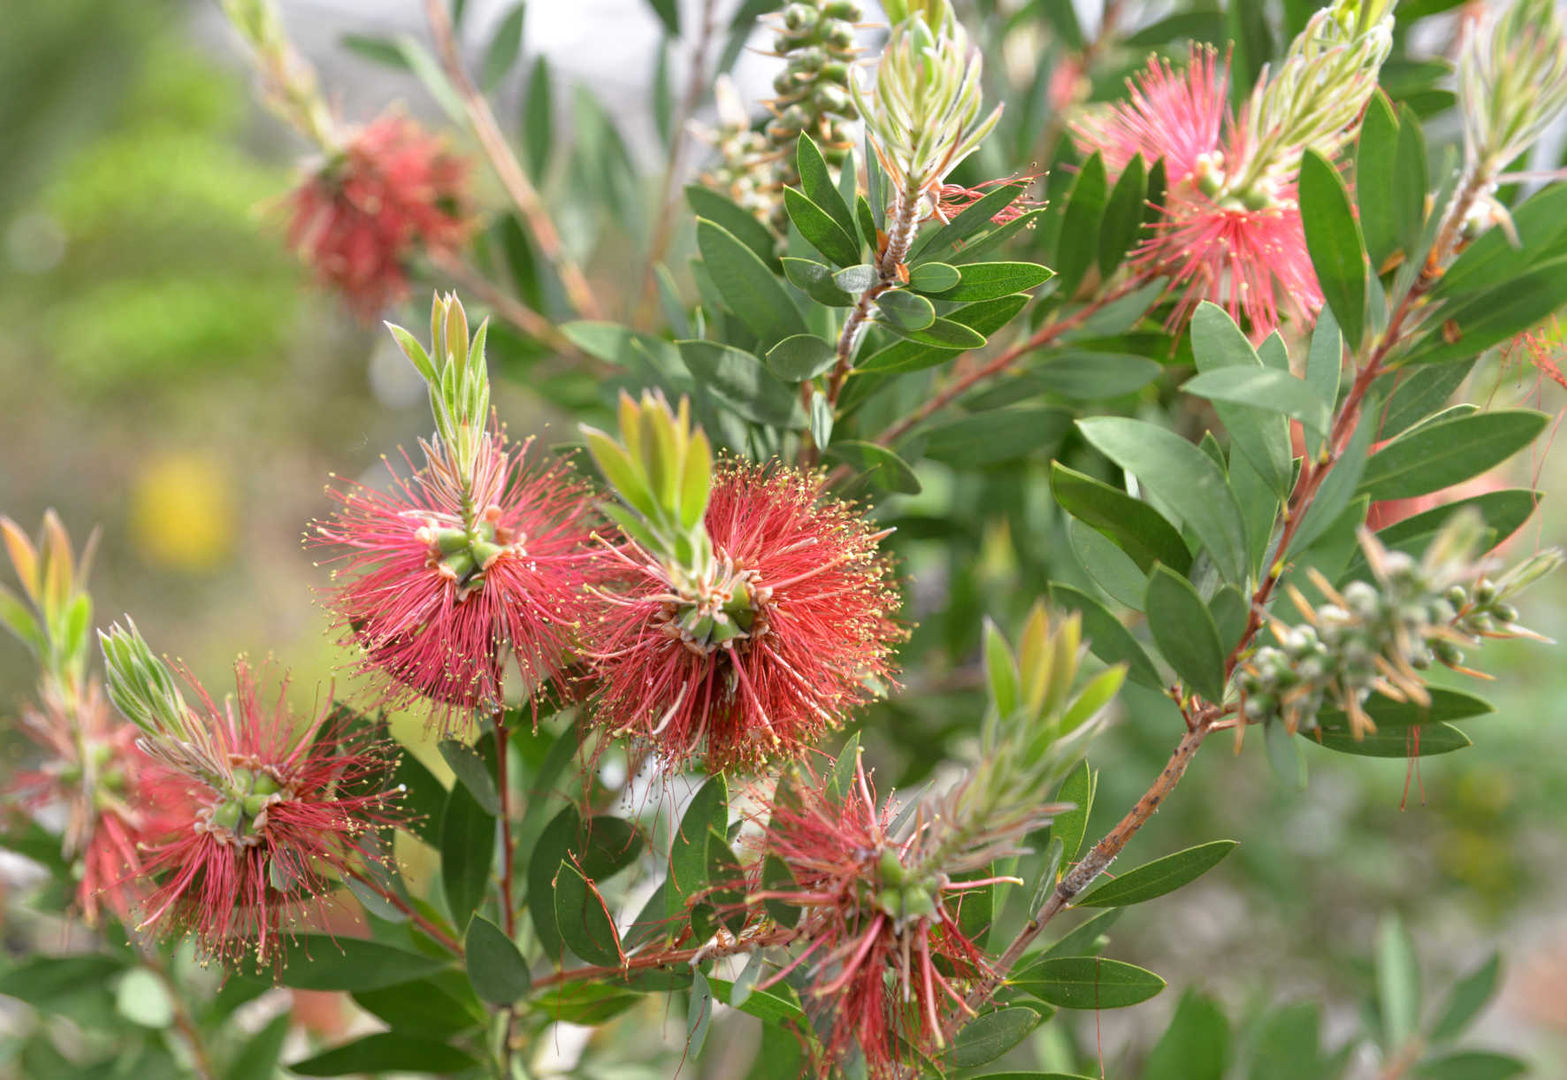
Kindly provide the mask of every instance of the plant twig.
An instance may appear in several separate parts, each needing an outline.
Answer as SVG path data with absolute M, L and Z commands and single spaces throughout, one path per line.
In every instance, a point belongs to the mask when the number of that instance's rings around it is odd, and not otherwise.
M 501 876 L 501 893 L 504 927 L 508 937 L 515 936 L 516 913 L 513 892 L 513 882 L 515 847 L 511 821 L 511 805 L 508 762 L 508 732 L 501 715 L 495 717 L 496 747 L 496 778 L 501 834 L 502 861 Z
M 802 935 L 802 927 L 778 927 L 767 932 L 698 946 L 644 953 L 628 957 L 622 966 L 592 965 L 544 974 L 532 978 L 533 989 L 598 978 L 613 979 L 631 972 L 663 967 L 673 967 L 702 959 L 722 957 L 764 948 L 786 945 Z
M 565 251 L 558 232 L 537 190 L 529 179 L 504 135 L 488 102 L 469 76 L 459 53 L 451 20 L 444 0 L 425 0 L 427 17 L 442 65 L 460 96 L 474 133 L 508 195 L 526 220 L 542 253 L 555 267 L 574 308 L 585 317 L 597 319 L 601 314 L 597 299 L 580 268 Z
M 349 871 L 349 876 L 367 886 L 390 905 L 407 915 L 414 924 L 426 934 L 459 957 L 464 955 L 463 945 L 454 936 L 432 920 L 402 896 L 388 889 L 380 882 L 367 875 L 357 871 Z
M 478 298 L 487 305 L 501 318 L 515 326 L 525 334 L 538 340 L 552 349 L 577 354 L 577 350 L 548 318 L 530 308 L 497 286 L 475 267 L 455 255 L 431 250 L 428 255 L 431 264 L 451 279 L 464 291 Z

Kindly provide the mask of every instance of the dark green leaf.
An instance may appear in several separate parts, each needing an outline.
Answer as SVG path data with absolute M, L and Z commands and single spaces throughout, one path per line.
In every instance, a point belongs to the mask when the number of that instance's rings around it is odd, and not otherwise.
M 803 1022 L 807 1017 L 795 991 L 785 983 L 764 990 L 753 988 L 737 1008 L 771 1025 L 783 1022 Z M 734 985 L 731 981 L 711 977 L 708 982 L 715 999 L 726 1004 L 731 1003 Z
M 37 1007 L 46 1009 L 86 988 L 97 986 L 125 968 L 125 962 L 120 958 L 99 954 L 82 954 L 61 956 L 36 956 L 0 974 L 0 995 L 13 997 Z
M 477 803 L 488 815 L 498 815 L 500 810 L 498 792 L 489 765 L 471 746 L 454 739 L 442 739 L 438 744 L 438 750 L 457 778 Z
M 943 227 L 916 240 L 906 261 L 911 268 L 925 261 L 947 261 L 964 241 L 976 234 L 991 227 L 993 217 L 1021 196 L 1027 185 L 1024 181 L 997 187 L 966 208 Z
M 771 231 L 754 216 L 720 193 L 704 185 L 692 184 L 685 188 L 687 201 L 695 215 L 716 223 L 728 231 L 774 271 L 782 269 L 776 251 L 776 242 Z
M 932 427 L 927 434 L 924 456 L 961 468 L 973 468 L 1021 458 L 1042 451 L 1053 452 L 1070 428 L 1073 417 L 1067 410 L 1050 407 L 1022 407 L 1014 409 L 1000 409 L 960 418 Z
M 1526 272 L 1562 257 L 1567 239 L 1567 187 L 1554 183 L 1541 189 L 1511 213 L 1520 243 L 1515 245 L 1504 229 L 1491 229 L 1475 240 L 1445 272 L 1432 291 L 1437 298 L 1459 298 L 1505 286 Z
M 1306 365 L 1305 380 L 1314 390 L 1318 398 L 1331 406 L 1336 402 L 1341 377 L 1343 358 L 1342 336 L 1330 310 L 1324 309 L 1320 314 L 1312 335 Z M 1319 449 L 1323 439 L 1307 433 L 1307 451 L 1314 453 Z
M 624 958 L 614 921 L 596 887 L 571 863 L 564 862 L 559 866 L 555 879 L 554 909 L 559 932 L 567 947 L 586 963 L 608 966 L 619 965 Z
M 673 884 L 666 894 L 666 914 L 677 917 L 685 912 L 687 898 L 707 887 L 707 837 L 712 830 L 723 834 L 727 830 L 729 805 L 727 784 L 722 774 L 711 776 L 689 803 L 671 843 L 669 881 Z
M 1097 957 L 1077 957 L 1057 956 L 1044 958 L 1026 967 L 1012 978 L 1012 984 L 1020 991 L 1062 1008 L 1095 1010 L 1135 1005 L 1158 994 L 1165 985 L 1165 980 L 1148 970 L 1123 962 Z
M 1044 391 L 1076 400 L 1100 400 L 1117 397 L 1140 389 L 1159 377 L 1163 369 L 1156 361 L 1130 354 L 1065 349 L 1048 353 L 1043 362 L 1026 376 Z
M 833 223 L 837 225 L 847 239 L 856 235 L 856 225 L 849 207 L 842 194 L 834 183 L 827 165 L 819 149 L 809 136 L 802 133 L 797 141 L 796 158 L 803 194 L 816 206 L 827 214 Z M 845 260 L 842 265 L 850 265 L 857 261 L 858 245 L 850 241 L 857 255 Z
M 1301 731 L 1303 736 L 1327 749 L 1356 756 L 1399 758 L 1436 755 L 1462 749 L 1472 745 L 1472 741 L 1458 729 L 1444 723 L 1435 723 L 1403 728 L 1389 728 L 1365 734 L 1358 741 L 1349 731 L 1323 729 L 1313 732 Z
M 878 372 L 897 373 L 918 370 L 945 362 L 952 358 L 953 352 L 970 347 L 965 345 L 935 345 L 903 340 L 882 349 L 856 364 L 856 370 L 863 373 Z M 987 336 L 1000 329 L 1021 311 L 1028 301 L 1026 296 L 1012 295 L 1000 299 L 969 304 L 952 312 L 949 320 L 969 327 L 981 335 Z
M 1191 556 L 1178 531 L 1149 504 L 1056 462 L 1051 463 L 1051 487 L 1056 500 L 1068 513 L 1104 534 L 1128 554 L 1143 572 L 1149 572 L 1155 562 L 1161 562 L 1184 574 L 1190 567 Z
M 1214 408 L 1230 435 L 1231 443 L 1248 461 L 1271 490 L 1282 498 L 1287 495 L 1292 480 L 1291 447 L 1287 421 L 1273 408 L 1260 411 L 1252 400 L 1231 404 L 1221 400 Z M 1217 373 L 1234 369 L 1260 374 L 1263 379 L 1289 377 L 1287 373 L 1265 366 L 1248 339 L 1225 310 L 1207 300 L 1199 304 L 1192 317 L 1190 337 L 1199 379 L 1206 377 L 1220 379 L 1220 385 L 1236 392 L 1222 380 L 1237 378 L 1234 374 L 1222 375 Z
M 1055 269 L 1059 277 L 1059 293 L 1069 298 L 1082 282 L 1099 249 L 1099 235 L 1107 197 L 1107 178 L 1102 156 L 1096 151 L 1083 165 L 1077 177 L 1067 204 L 1056 249 Z
M 1223 700 L 1225 681 L 1225 652 L 1209 610 L 1189 581 L 1162 565 L 1156 565 L 1149 576 L 1144 608 L 1154 641 L 1179 678 L 1209 701 L 1217 704 Z
M 390 1072 L 447 1075 L 475 1066 L 478 1062 L 467 1052 L 438 1041 L 390 1032 L 384 1032 L 366 1036 L 289 1065 L 289 1071 L 302 1076 L 333 1076 Z
M 283 985 L 298 989 L 346 991 L 372 990 L 429 976 L 447 967 L 447 961 L 368 940 L 319 934 L 300 934 L 285 944 L 279 979 Z
M 1096 778 L 1086 759 L 1078 764 L 1062 783 L 1057 793 L 1057 801 L 1072 804 L 1073 808 L 1056 815 L 1052 823 L 1052 835 L 1062 841 L 1062 865 L 1067 866 L 1075 862 L 1086 832 L 1088 820 L 1091 813 Z
M 1426 204 L 1428 187 L 1426 146 L 1421 126 L 1413 111 L 1405 105 L 1400 108 L 1400 119 L 1395 157 L 1392 206 L 1398 247 L 1408 254 L 1416 249 L 1425 226 Z
M 1076 518 L 1068 520 L 1067 530 L 1068 542 L 1078 561 L 1097 585 L 1115 601 L 1133 610 L 1142 611 L 1147 587 L 1147 577 L 1130 557 L 1110 539 Z
M 1366 258 L 1359 224 L 1355 219 L 1343 181 L 1334 166 L 1318 152 L 1308 148 L 1303 155 L 1299 177 L 1299 200 L 1307 248 L 1324 297 L 1351 345 L 1357 345 L 1362 338 L 1365 322 L 1367 279 Z
M 1093 654 L 1108 664 L 1123 663 L 1128 664 L 1128 677 L 1147 686 L 1162 690 L 1162 680 L 1147 653 L 1121 622 L 1099 602 L 1081 591 L 1057 582 L 1051 582 L 1050 587 L 1051 602 L 1068 610 L 1076 610 L 1082 614 L 1084 635 Z
M 1509 339 L 1547 316 L 1567 302 L 1567 258 L 1545 263 L 1502 284 L 1443 308 L 1441 326 L 1412 350 L 1405 361 L 1411 364 L 1434 364 L 1466 359 Z
M 792 188 L 784 188 L 784 201 L 790 219 L 808 243 L 835 265 L 846 267 L 859 263 L 860 247 L 851 234 L 843 229 L 827 211 L 800 192 Z
M 574 806 L 568 804 L 546 825 L 535 845 L 529 860 L 527 873 L 529 909 L 541 950 L 552 963 L 563 964 L 563 944 L 554 912 L 554 881 L 556 870 L 578 843 L 582 820 Z
M 1441 1014 L 1431 1031 L 1431 1040 L 1441 1042 L 1457 1038 L 1479 1015 L 1490 1002 L 1500 985 L 1501 955 L 1494 952 L 1479 968 L 1467 975 L 1455 985 Z
M 950 1065 L 957 1068 L 967 1068 L 985 1064 L 1000 1057 L 1021 1043 L 1040 1022 L 1040 1015 L 1033 1009 L 1017 1006 L 997 1010 L 983 1015 L 965 1025 L 955 1036 L 948 1060 Z
M 927 326 L 919 329 L 909 330 L 891 322 L 886 323 L 887 328 L 906 340 L 919 344 L 949 349 L 967 350 L 981 348 L 985 343 L 985 336 L 960 322 L 945 318 L 936 318 Z
M 1053 956 L 1078 957 L 1100 955 L 1110 942 L 1108 931 L 1119 918 L 1123 909 L 1110 908 L 1094 915 L 1050 945 L 1041 955 L 1047 957 Z
M 894 452 L 877 444 L 854 440 L 841 440 L 833 443 L 829 452 L 830 456 L 869 476 L 876 485 L 887 491 L 905 494 L 918 494 L 922 487 L 912 468 Z
M 1229 1026 L 1223 1011 L 1215 1001 L 1190 989 L 1182 997 L 1168 1027 L 1150 1053 L 1144 1065 L 1140 1080 L 1222 1080 L 1228 1064 Z
M 400 823 L 409 833 L 435 847 L 439 843 L 441 820 L 448 795 L 446 788 L 424 764 L 409 750 L 402 749 L 390 781 L 395 785 L 402 785 L 403 793 L 401 807 L 404 815 Z
M 1373 268 L 1380 268 L 1400 245 L 1400 237 L 1395 180 L 1399 135 L 1398 122 L 1386 95 L 1379 90 L 1372 94 L 1363 116 L 1358 142 L 1355 171 L 1355 192 L 1367 251 Z
M 353 998 L 358 1005 L 400 1033 L 443 1039 L 478 1028 L 486 1022 L 487 1014 L 464 973 L 449 968 L 430 977 L 354 993 Z
M 1361 706 L 1379 729 L 1397 728 L 1402 729 L 1433 723 L 1448 723 L 1483 716 L 1494 712 L 1494 706 L 1481 698 L 1463 691 L 1441 687 L 1429 687 L 1430 704 L 1424 705 L 1413 701 L 1401 702 L 1374 692 Z M 1318 723 L 1329 730 L 1349 732 L 1350 724 L 1344 713 L 1336 708 L 1325 708 L 1319 713 Z
M 1321 1060 L 1320 1041 L 1320 1018 L 1315 1004 L 1299 1004 L 1279 1009 L 1265 1019 L 1256 1038 L 1247 1075 L 1248 1080 L 1319 1080 L 1334 1075 Z
M 1404 551 L 1418 558 L 1453 515 L 1469 511 L 1478 513 L 1484 523 L 1492 532 L 1492 538 L 1486 546 L 1493 546 L 1511 536 L 1533 515 L 1542 497 L 1541 493 L 1524 489 L 1505 489 L 1454 501 L 1399 521 L 1378 531 L 1378 541 L 1390 549 Z M 1365 564 L 1362 557 L 1345 576 L 1352 576 Z
M 927 262 L 911 269 L 909 287 L 920 292 L 933 294 L 942 293 L 957 286 L 961 278 L 959 269 L 949 264 L 937 262 Z
M 1248 560 L 1244 526 L 1238 506 L 1221 470 L 1198 448 L 1172 432 L 1143 421 L 1114 417 L 1079 420 L 1077 425 L 1087 440 L 1119 466 L 1136 476 L 1149 491 L 1177 513 L 1207 547 L 1218 569 L 1230 581 L 1244 581 Z
M 459 926 L 463 925 L 482 901 L 489 884 L 495 849 L 496 818 L 482 808 L 464 786 L 455 783 L 449 794 L 443 817 L 440 843 L 442 888 L 448 911 Z
M 536 183 L 543 178 L 548 168 L 551 148 L 554 144 L 552 86 L 548 63 L 542 55 L 533 64 L 529 78 L 523 118 L 523 155 L 531 175 Z
M 1299 420 L 1308 430 L 1320 436 L 1327 431 L 1331 421 L 1331 408 L 1307 382 L 1287 372 L 1272 368 L 1236 366 L 1209 370 L 1187 381 L 1181 388 L 1183 392 L 1217 401 L 1256 408 Z
M 1428 1061 L 1418 1066 L 1413 1075 L 1418 1080 L 1506 1080 L 1526 1073 L 1530 1070 L 1526 1062 L 1508 1055 L 1484 1051 L 1462 1051 Z
M 678 0 L 647 0 L 649 6 L 661 22 L 670 37 L 678 39 L 680 35 L 679 5 Z
M 814 335 L 794 335 L 785 339 L 768 352 L 766 359 L 768 368 L 781 379 L 790 382 L 798 382 L 813 378 L 831 369 L 836 361 L 836 349 L 832 344 Z
M 1214 867 L 1238 845 L 1234 840 L 1219 840 L 1191 847 L 1153 861 L 1103 883 L 1075 902 L 1077 906 L 1096 907 L 1123 906 L 1138 903 L 1164 895 L 1187 884 Z
M 531 978 L 527 964 L 517 947 L 504 931 L 481 916 L 476 916 L 470 921 L 465 940 L 465 956 L 469 978 L 478 997 L 495 1004 L 507 1005 L 526 995 L 531 987 Z
M 785 257 L 781 260 L 783 271 L 787 279 L 814 300 L 827 306 L 850 307 L 856 303 L 856 298 L 843 290 L 835 283 L 833 271 L 824 264 L 800 258 Z
M 901 335 L 925 330 L 935 322 L 935 312 L 933 302 L 918 294 L 907 290 L 897 289 L 882 293 L 875 302 L 884 322 Z
M 497 87 L 511 69 L 521 51 L 525 12 L 525 3 L 518 2 L 510 9 L 498 24 L 497 29 L 491 40 L 482 65 L 480 83 L 484 91 L 490 91 Z
M 587 1025 L 600 1025 L 645 999 L 640 991 L 628 989 L 622 983 L 599 983 L 579 982 L 562 985 L 533 996 L 528 1003 L 533 1011 L 553 1022 L 566 1022 Z
M 1110 194 L 1100 230 L 1098 260 L 1102 277 L 1108 279 L 1137 240 L 1144 219 L 1147 178 L 1145 163 L 1139 153 L 1126 165 Z
M 698 218 L 697 241 L 705 266 L 729 309 L 767 346 L 794 334 L 805 333 L 808 329 L 785 289 L 764 261 L 726 229 L 710 220 Z
M 228 1069 L 223 1074 L 223 1080 L 273 1080 L 277 1073 L 278 1059 L 291 1026 L 292 1018 L 289 1012 L 284 1012 L 271 1020 L 259 1031 L 247 1039 L 239 1049 Z
M 1491 469 L 1530 444 L 1543 430 L 1550 417 L 1532 410 L 1501 409 L 1446 419 L 1422 425 L 1392 441 L 1368 459 L 1357 490 L 1375 500 L 1403 498 L 1439 491 Z
M 806 426 L 806 418 L 794 389 L 773 375 L 758 357 L 740 349 L 714 342 L 694 339 L 676 342 L 681 357 L 702 388 L 721 398 L 746 420 L 765 425 L 799 430 Z
M 944 301 L 958 301 L 969 302 L 987 300 L 1027 291 L 1049 280 L 1054 274 L 1049 268 L 1032 263 L 1022 262 L 970 262 L 957 267 L 961 278 L 943 291 L 924 289 Z

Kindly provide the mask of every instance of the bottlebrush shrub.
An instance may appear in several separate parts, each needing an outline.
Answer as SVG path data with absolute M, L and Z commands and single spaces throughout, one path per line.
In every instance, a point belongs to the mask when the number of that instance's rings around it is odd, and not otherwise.
M 1193 836 L 1190 844 L 1109 876 L 1132 837 L 1169 800 L 1205 797 L 1182 780 L 1194 755 L 1221 732 L 1261 739 L 1286 786 L 1317 753 L 1417 758 L 1471 745 L 1457 724 L 1492 707 L 1454 682 L 1480 674 L 1488 639 L 1530 635 L 1519 599 L 1560 557 L 1553 551 L 1494 553 L 1532 515 L 1538 493 L 1499 487 L 1462 499 L 1447 492 L 1536 445 L 1549 418 L 1487 391 L 1483 407 L 1464 398 L 1500 351 L 1567 303 L 1567 188 L 1541 172 L 1526 197 L 1508 172 L 1567 102 L 1567 43 L 1547 0 L 1517 0 L 1464 22 L 1455 95 L 1429 82 L 1443 66 L 1409 44 L 1451 36 L 1407 32 L 1434 6 L 1341 0 L 1273 24 L 1266 4 L 1192 7 L 1150 26 L 1108 3 L 1094 37 L 1053 3 L 961 24 L 946 0 L 889 3 L 887 31 L 862 25 L 854 4 L 794 2 L 765 22 L 783 54 L 781 97 L 743 120 L 725 103 L 725 139 L 746 152 L 696 161 L 686 130 L 750 34 L 759 4 L 738 19 L 682 24 L 677 4 L 653 3 L 668 34 L 651 99 L 666 168 L 645 178 L 621 143 L 610 113 L 579 87 L 570 150 L 562 149 L 544 60 L 531 61 L 519 149 L 488 95 L 521 61 L 520 5 L 505 14 L 473 71 L 463 55 L 461 6 L 427 0 L 432 45 L 359 36 L 354 46 L 428 82 L 462 130 L 424 134 L 376 120 L 357 137 L 335 117 L 267 0 L 225 0 L 276 111 L 328 158 L 294 198 L 314 278 L 336 289 L 353 312 L 394 302 L 406 275 L 459 291 L 489 314 L 474 332 L 455 292 L 437 293 L 428 339 L 390 326 L 425 385 L 434 425 L 390 480 L 334 487 L 306 545 L 319 559 L 345 668 L 364 677 L 305 711 L 266 693 L 242 662 L 236 696 L 181 687 L 128 619 L 104 635 L 97 675 L 86 567 L 57 517 L 39 537 L 0 520 L 19 590 L 0 593 L 0 618 L 35 655 L 38 688 L 22 709 L 38 758 L 11 782 L 1 843 L 42 867 L 17 924 L 72 944 L 0 969 L 0 992 L 28 1003 L 15 1053 L 24 1074 L 1015 1077 L 1101 1072 L 1070 1040 L 1030 1038 L 1080 1011 L 1137 1006 L 1165 980 L 1103 953 L 1121 909 L 1162 897 L 1214 869 L 1233 841 Z M 1219 1004 L 1192 990 L 1118 1068 L 1178 1080 L 1335 1075 L 1362 1042 L 1388 1075 L 1511 1076 L 1522 1064 L 1454 1044 L 1497 986 L 1495 960 L 1466 977 L 1432 1020 L 1419 1009 L 1419 967 L 1394 920 L 1375 939 L 1378 1002 L 1371 1027 L 1335 1049 L 1300 1006 L 1268 1011 L 1232 1052 Z M 1170 747 L 1168 760 L 1102 836 L 1089 828 L 1099 778 L 1087 756 L 1113 722 Z M 513 435 L 491 406 L 491 367 L 569 415 L 546 439 Z M 345 992 L 366 1019 L 318 1037 L 294 1032 L 273 988 Z M 389 742 L 386 711 L 411 709 L 429 728 L 436 755 Z M 1104 87 L 1103 99 L 1045 117 L 1036 110 L 1063 85 Z M 1368 508 L 1390 500 L 1427 500 L 1422 511 L 1372 533 Z M 685 88 L 670 85 L 669 49 L 689 48 Z M 722 176 L 722 190 L 675 185 L 687 175 Z M 1395 62 L 1401 102 L 1376 87 Z M 1427 146 L 1427 121 L 1462 142 Z M 1000 55 L 1047 43 L 1025 66 Z

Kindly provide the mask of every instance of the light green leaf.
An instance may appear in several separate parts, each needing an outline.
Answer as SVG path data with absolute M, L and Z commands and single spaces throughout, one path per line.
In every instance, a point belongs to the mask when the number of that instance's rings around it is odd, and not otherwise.
M 1184 574 L 1190 567 L 1191 555 L 1178 531 L 1150 504 L 1056 462 L 1051 463 L 1051 489 L 1058 503 L 1072 516 L 1097 530 L 1117 544 L 1145 574 L 1156 562 L 1161 562 Z
M 1044 958 L 1024 968 L 1012 977 L 1011 984 L 1020 991 L 1062 1008 L 1095 1010 L 1131 1006 L 1157 995 L 1165 987 L 1165 981 L 1153 972 L 1124 962 L 1096 957 L 1053 956 Z
M 987 1013 L 966 1024 L 955 1037 L 947 1062 L 954 1068 L 967 1068 L 985 1064 L 1000 1057 L 1021 1043 L 1040 1022 L 1040 1014 L 1033 1009 L 1019 1006 L 1014 1006 Z
M 831 369 L 836 362 L 836 350 L 834 345 L 812 334 L 790 336 L 768 351 L 766 359 L 768 368 L 780 378 L 788 382 L 798 382 L 813 378 Z
M 1210 612 L 1190 582 L 1166 567 L 1158 564 L 1149 576 L 1144 608 L 1155 643 L 1182 681 L 1213 704 L 1222 703 L 1225 684 L 1225 652 Z
M 1219 840 L 1191 847 L 1145 864 L 1101 884 L 1075 903 L 1082 907 L 1111 907 L 1140 903 L 1169 893 L 1189 883 L 1213 868 L 1238 845 L 1234 840 Z
M 1550 420 L 1546 414 L 1532 410 L 1501 409 L 1432 422 L 1408 431 L 1368 458 L 1356 492 L 1367 494 L 1374 500 L 1412 497 L 1442 490 L 1489 470 L 1532 443 Z
M 1413 942 L 1404 926 L 1395 915 L 1383 918 L 1378 933 L 1376 952 L 1376 978 L 1384 1048 L 1390 1053 L 1396 1053 L 1415 1034 L 1419 1025 L 1421 1002 L 1421 979 Z

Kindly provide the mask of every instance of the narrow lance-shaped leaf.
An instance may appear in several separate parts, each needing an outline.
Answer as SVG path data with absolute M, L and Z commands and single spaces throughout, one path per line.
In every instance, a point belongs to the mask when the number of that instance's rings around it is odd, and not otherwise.
M 1365 324 L 1367 277 L 1365 245 L 1343 181 L 1332 164 L 1318 152 L 1308 148 L 1303 155 L 1299 178 L 1299 198 L 1307 248 L 1322 291 L 1348 341 L 1354 346 L 1361 341 Z

